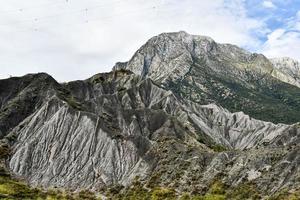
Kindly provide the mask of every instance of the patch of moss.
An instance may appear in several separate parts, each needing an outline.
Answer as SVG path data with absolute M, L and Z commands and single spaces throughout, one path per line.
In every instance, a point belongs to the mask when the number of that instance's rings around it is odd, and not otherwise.
M 214 182 L 210 187 L 209 192 L 210 194 L 223 195 L 226 193 L 226 187 L 223 182 L 222 182 L 218 180 Z
M 227 148 L 221 145 L 217 144 L 214 145 L 208 146 L 216 152 L 220 152 L 227 151 Z

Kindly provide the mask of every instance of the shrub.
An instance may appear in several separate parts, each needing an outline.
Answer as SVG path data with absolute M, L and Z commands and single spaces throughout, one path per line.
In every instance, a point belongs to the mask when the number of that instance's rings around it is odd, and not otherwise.
M 158 188 L 154 189 L 152 193 L 151 200 L 171 200 L 176 199 L 176 195 L 175 191 L 170 189 L 164 188 Z

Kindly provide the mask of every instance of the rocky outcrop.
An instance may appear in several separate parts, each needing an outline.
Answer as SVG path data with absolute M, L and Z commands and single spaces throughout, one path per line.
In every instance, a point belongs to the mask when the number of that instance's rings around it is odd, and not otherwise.
M 271 61 L 273 64 L 275 69 L 272 75 L 277 78 L 284 82 L 300 87 L 300 63 L 297 61 L 290 58 L 285 58 L 275 58 L 271 59 Z

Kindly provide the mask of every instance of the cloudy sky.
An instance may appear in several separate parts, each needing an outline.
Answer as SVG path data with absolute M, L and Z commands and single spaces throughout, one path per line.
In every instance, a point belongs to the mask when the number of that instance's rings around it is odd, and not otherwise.
M 235 44 L 254 52 L 263 53 L 269 57 L 277 57 L 288 56 L 300 60 L 300 4 L 299 0 L 171 0 L 38 0 L 0 0 L 1 5 L 0 12 L 0 78 L 6 78 L 10 76 L 19 76 L 27 73 L 46 72 L 50 74 L 59 81 L 66 81 L 78 79 L 84 79 L 96 73 L 110 71 L 115 62 L 128 60 L 138 48 L 150 38 L 162 32 L 170 32 L 183 30 L 191 34 L 204 35 L 210 36 L 218 42 Z

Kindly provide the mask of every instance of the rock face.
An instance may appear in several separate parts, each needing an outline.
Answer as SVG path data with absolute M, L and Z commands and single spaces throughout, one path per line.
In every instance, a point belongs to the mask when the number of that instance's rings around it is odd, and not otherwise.
M 237 70 L 247 70 L 256 71 L 265 74 L 271 73 L 273 69 L 272 64 L 263 55 L 253 54 L 233 45 L 227 44 L 219 44 L 209 37 L 192 35 L 185 32 L 177 32 L 173 33 L 164 33 L 152 38 L 136 52 L 129 62 L 125 63 L 116 63 L 115 69 L 125 68 L 143 76 L 147 76 L 156 81 L 165 82 L 169 79 L 174 80 L 181 78 L 189 72 L 193 64 L 199 60 L 203 60 L 207 65 L 206 67 L 218 73 L 225 73 L 228 77 L 226 78 L 235 78 L 243 80 L 246 77 L 241 77 L 241 71 Z
M 151 39 L 137 51 L 133 57 L 127 63 L 117 63 L 114 69 L 118 69 L 122 68 L 130 70 L 145 77 L 149 77 L 167 89 L 171 89 L 175 94 L 179 95 L 183 98 L 202 104 L 214 103 L 226 108 L 233 112 L 243 111 L 253 117 L 259 119 L 276 123 L 294 123 L 299 121 L 300 117 L 300 91 L 298 87 L 288 84 L 274 77 L 275 72 L 282 75 L 287 73 L 283 70 L 279 71 L 267 58 L 260 54 L 253 54 L 230 44 L 219 44 L 207 37 L 190 35 L 184 32 L 176 33 L 164 33 Z M 284 75 L 287 77 L 291 75 Z
M 179 192 L 205 193 L 208 186 L 218 179 L 232 187 L 249 183 L 253 184 L 262 195 L 267 195 L 286 189 L 291 190 L 300 187 L 300 151 L 299 147 L 300 137 L 300 124 L 276 124 L 256 119 L 244 113 L 242 109 L 237 112 L 230 112 L 227 108 L 222 107 L 219 98 L 227 99 L 232 94 L 234 98 L 232 103 L 249 96 L 254 95 L 250 100 L 259 97 L 257 105 L 264 107 L 275 102 L 283 107 L 257 110 L 255 106 L 252 113 L 265 111 L 271 117 L 278 114 L 283 109 L 297 109 L 288 113 L 299 114 L 297 102 L 299 89 L 272 77 L 273 65 L 264 56 L 250 53 L 231 45 L 221 45 L 206 37 L 193 36 L 181 32 L 161 35 L 153 38 L 137 52 L 129 62 L 117 64 L 112 72 L 98 74 L 86 80 L 59 84 L 47 74 L 30 75 L 0 81 L 1 116 L 0 120 L 2 136 L 0 147 L 10 148 L 10 155 L 5 157 L 6 165 L 15 176 L 25 179 L 32 186 L 57 187 L 72 189 L 90 189 L 96 191 L 118 184 L 129 186 L 138 178 L 144 186 L 151 187 L 162 186 L 172 188 Z M 288 88 L 292 90 L 285 91 L 282 101 L 278 101 L 277 92 Z M 269 88 L 267 95 L 263 96 L 258 85 Z M 217 87 L 222 94 L 214 96 L 212 92 Z M 231 84 L 225 84 L 225 77 Z M 17 118 L 12 117 L 15 113 L 19 114 Z M 253 78 L 259 83 L 252 83 Z M 233 91 L 234 86 L 240 90 Z M 265 102 L 267 96 L 270 102 Z
M 17 125 L 28 116 L 36 109 L 45 103 L 49 97 L 51 97 L 60 86 L 52 77 L 46 74 L 43 73 L 39 74 L 30 74 L 25 76 L 21 78 L 12 78 L 0 81 L 0 138 L 4 137 L 10 129 Z
M 285 58 L 275 58 L 271 59 L 271 61 L 273 64 L 276 70 L 274 70 L 274 76 L 283 81 L 296 86 L 299 87 L 300 87 L 300 63 L 297 61 L 290 58 Z

